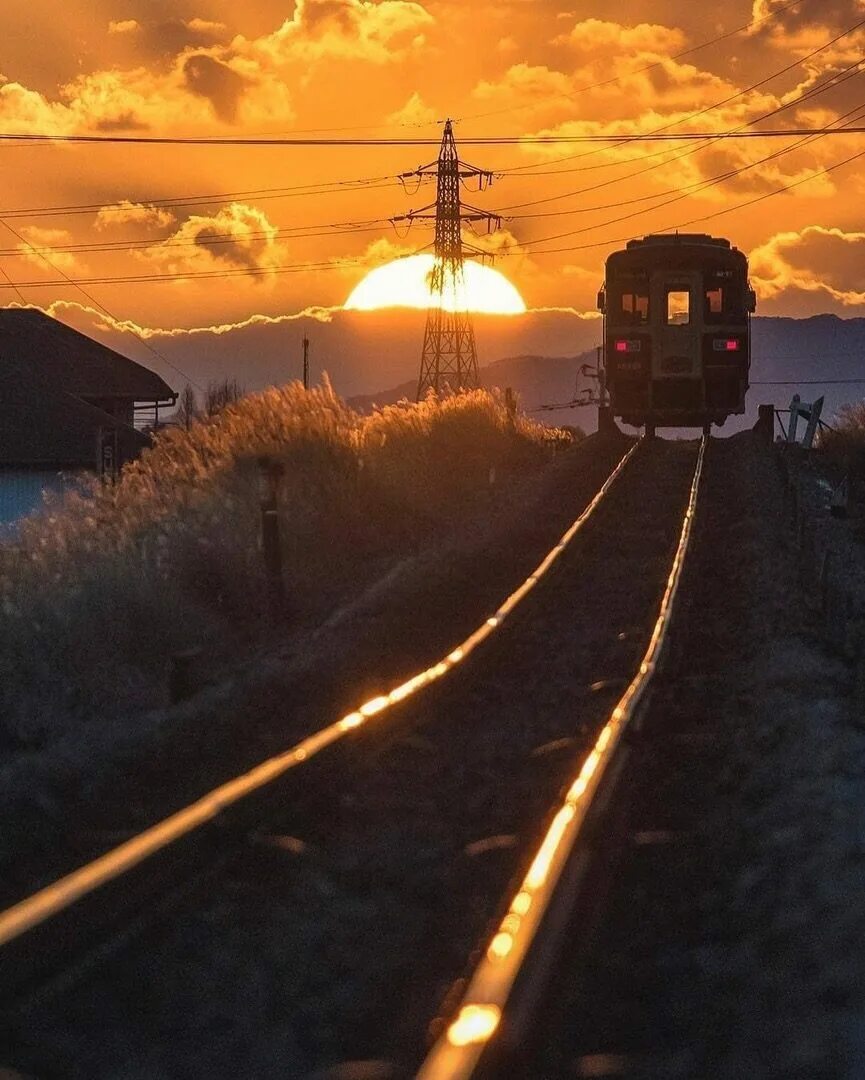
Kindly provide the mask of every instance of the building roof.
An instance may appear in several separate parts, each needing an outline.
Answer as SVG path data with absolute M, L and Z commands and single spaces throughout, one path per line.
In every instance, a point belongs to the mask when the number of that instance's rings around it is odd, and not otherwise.
M 43 379 L 0 364 L 0 464 L 7 466 L 41 466 L 63 468 L 84 467 L 92 469 L 97 465 L 100 428 L 117 428 L 120 460 L 127 460 L 137 455 L 148 443 L 148 439 L 136 430 L 120 423 L 102 410 L 87 404 L 71 394 L 56 390 Z
M 20 374 L 31 374 L 45 381 L 52 389 L 79 397 L 96 398 L 119 398 L 145 402 L 173 398 L 175 394 L 164 380 L 144 366 L 135 362 L 36 309 L 28 308 L 8 308 L 0 310 L 0 371 L 5 372 L 14 367 Z M 8 412 L 3 401 L 3 413 Z

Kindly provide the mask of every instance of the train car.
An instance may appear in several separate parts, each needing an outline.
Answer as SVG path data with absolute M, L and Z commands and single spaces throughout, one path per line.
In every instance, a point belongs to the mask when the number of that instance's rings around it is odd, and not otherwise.
M 648 434 L 657 426 L 702 427 L 707 432 L 713 424 L 723 424 L 729 415 L 744 413 L 750 366 L 750 316 L 756 308 L 756 296 L 748 281 L 748 264 L 745 255 L 725 239 L 702 234 L 648 235 L 611 254 L 607 259 L 605 283 L 597 302 L 604 316 L 605 376 L 612 414 L 631 426 L 645 426 Z

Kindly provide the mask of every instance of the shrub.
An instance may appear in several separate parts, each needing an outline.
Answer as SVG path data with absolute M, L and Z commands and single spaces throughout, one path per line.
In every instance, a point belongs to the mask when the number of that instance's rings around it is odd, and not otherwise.
M 265 456 L 282 465 L 279 499 L 287 583 L 294 612 L 321 612 L 329 597 L 368 581 L 381 561 L 433 536 L 475 501 L 488 484 L 491 468 L 500 474 L 539 465 L 562 434 L 520 417 L 511 418 L 498 395 L 481 390 L 414 405 L 403 403 L 364 417 L 350 410 L 326 385 L 306 392 L 298 382 L 228 403 L 215 417 L 160 432 L 139 460 L 127 466 L 116 486 L 95 482 L 23 522 L 15 541 L 0 546 L 0 706 L 7 741 L 39 744 L 65 717 L 108 714 L 122 706 L 155 704 L 170 653 L 193 644 L 261 630 L 259 612 L 267 612 L 259 535 L 258 458 Z

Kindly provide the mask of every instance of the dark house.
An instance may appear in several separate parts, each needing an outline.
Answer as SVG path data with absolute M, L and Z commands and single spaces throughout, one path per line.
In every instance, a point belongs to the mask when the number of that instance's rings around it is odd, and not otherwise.
M 160 407 L 172 407 L 177 396 L 159 376 L 139 364 L 34 309 L 0 309 L 0 524 L 13 520 L 37 506 L 44 490 L 62 491 L 68 476 L 83 472 L 112 474 L 125 462 L 135 458 L 148 443 L 147 435 L 136 429 L 135 420 L 145 418 L 158 423 Z

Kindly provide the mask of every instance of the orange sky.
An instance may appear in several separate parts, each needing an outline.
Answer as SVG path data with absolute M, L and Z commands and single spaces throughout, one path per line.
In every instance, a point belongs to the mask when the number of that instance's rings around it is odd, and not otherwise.
M 224 0 L 32 0 L 0 11 L 0 131 L 182 135 L 287 133 L 310 129 L 342 129 L 354 136 L 439 137 L 441 116 L 458 118 L 457 136 L 648 131 L 709 109 L 679 129 L 727 131 L 792 101 L 862 56 L 865 27 L 808 59 L 802 58 L 865 16 L 859 0 L 804 0 L 796 9 L 677 61 L 669 57 L 784 7 L 772 0 L 700 6 L 689 0 L 636 0 L 618 5 L 540 0 L 378 0 L 306 0 L 241 4 Z M 430 201 L 432 191 L 406 192 L 392 177 L 436 156 L 427 148 L 240 148 L 22 145 L 0 144 L 3 208 L 13 210 L 91 204 L 87 213 L 19 216 L 9 223 L 74 279 L 232 271 L 231 277 L 88 286 L 116 315 L 143 327 L 205 327 L 341 304 L 366 268 L 429 243 L 430 234 L 418 227 L 402 238 L 385 221 L 350 232 L 327 228 L 335 223 L 385 219 Z M 784 149 L 787 141 L 724 142 L 682 156 L 691 146 L 636 144 L 608 151 L 584 146 L 463 148 L 465 159 L 506 173 L 488 191 L 468 198 L 505 216 L 503 229 L 488 245 L 503 254 L 496 264 L 518 287 L 529 305 L 592 311 L 605 255 L 624 237 L 677 226 L 799 180 L 865 148 L 865 135 L 823 138 L 666 207 L 651 208 L 681 190 Z M 728 235 L 750 255 L 762 314 L 865 314 L 863 176 L 859 161 L 782 194 L 690 228 Z M 865 74 L 856 76 L 771 119 L 774 126 L 825 125 L 865 100 Z M 18 283 L 57 279 L 47 263 L 6 231 L 0 247 L 2 271 Z M 271 191 L 164 208 L 157 201 L 185 196 L 292 188 L 370 177 L 385 177 L 373 186 L 307 194 Z M 66 284 L 20 290 L 27 303 L 88 302 Z M 791 70 L 752 90 L 740 92 L 787 66 Z M 104 251 L 63 251 L 70 246 L 113 245 Z M 284 270 L 311 261 L 323 268 L 299 273 Z M 207 247 L 201 240 L 218 235 L 232 242 Z M 544 244 L 542 237 L 576 233 Z

